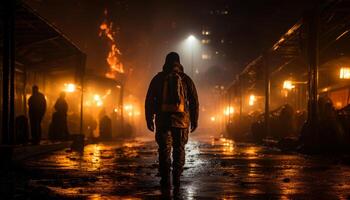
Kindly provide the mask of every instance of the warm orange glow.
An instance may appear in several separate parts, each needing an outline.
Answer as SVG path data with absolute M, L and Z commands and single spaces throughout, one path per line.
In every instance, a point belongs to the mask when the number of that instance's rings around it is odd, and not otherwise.
M 213 116 L 210 118 L 212 122 L 215 122 L 216 120 L 216 118 L 217 117 Z
M 223 112 L 224 115 L 227 116 L 234 113 L 234 108 L 231 106 L 229 106 L 225 108 Z
M 350 79 L 350 68 L 348 67 L 342 67 L 341 69 L 340 67 L 340 71 L 339 78 L 342 79 Z
M 133 110 L 133 105 L 129 104 L 126 104 L 124 107 L 124 108 L 126 111 Z
M 101 107 L 103 104 L 102 97 L 101 99 L 100 95 L 96 94 L 93 96 L 93 100 L 95 101 L 97 107 Z
M 252 95 L 249 96 L 249 103 L 248 101 L 249 106 L 253 106 L 255 104 L 256 100 L 256 96 L 252 94 Z
M 110 44 L 110 49 L 107 57 L 106 60 L 110 68 L 106 75 L 107 78 L 116 78 L 117 73 L 124 73 L 124 68 L 123 64 L 120 60 L 121 52 L 117 46 L 115 37 L 115 33 L 113 30 L 113 24 L 112 22 L 108 23 L 106 19 L 100 26 L 100 37 L 104 36 L 105 37 L 110 41 L 109 46 Z M 107 15 L 107 11 L 105 11 L 105 15 Z
M 295 88 L 295 86 L 292 81 L 289 80 L 285 80 L 283 83 L 283 89 L 290 90 L 291 90 Z
M 76 85 L 72 83 L 65 83 L 64 86 L 64 91 L 70 93 L 72 93 L 76 91 Z

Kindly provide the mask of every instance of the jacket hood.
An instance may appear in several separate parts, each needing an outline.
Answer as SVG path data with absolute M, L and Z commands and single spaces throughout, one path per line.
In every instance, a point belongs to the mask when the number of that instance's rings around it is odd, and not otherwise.
M 168 53 L 165 60 L 165 64 L 163 66 L 163 72 L 170 73 L 168 72 L 177 71 L 182 72 L 184 71 L 183 67 L 180 63 L 180 58 L 178 54 L 179 53 L 173 52 Z
M 176 62 L 172 64 L 167 64 L 165 63 L 163 67 L 163 72 L 168 73 L 175 71 L 178 72 L 184 72 L 184 70 L 183 66 L 179 63 Z

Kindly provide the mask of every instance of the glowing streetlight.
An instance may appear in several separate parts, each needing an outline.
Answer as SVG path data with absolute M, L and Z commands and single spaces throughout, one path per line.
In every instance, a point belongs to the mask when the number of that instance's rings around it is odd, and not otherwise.
M 100 96 L 101 95 L 96 94 L 93 96 L 93 100 L 95 101 L 97 107 L 101 107 L 103 104 L 103 102 Z
M 133 110 L 133 105 L 129 104 L 128 104 L 124 106 L 124 109 L 127 111 Z
M 187 38 L 189 42 L 194 42 L 196 40 L 195 36 L 191 35 L 189 36 L 187 37 L 189 38 Z
M 253 106 L 255 104 L 256 100 L 256 96 L 252 94 L 252 95 L 249 96 L 249 103 L 248 101 L 249 106 Z
M 227 107 L 226 107 L 223 112 L 224 115 L 227 116 L 234 113 L 234 108 L 231 106 Z
M 350 68 L 348 67 L 343 67 L 341 68 L 340 69 L 339 78 L 342 79 L 350 79 Z
M 191 49 L 191 76 L 193 79 L 194 73 L 194 47 L 198 40 L 197 39 L 194 35 L 189 35 L 186 41 L 186 42 Z
M 289 80 L 285 80 L 283 83 L 283 89 L 290 90 L 291 90 L 295 88 L 295 86 L 292 81 Z
M 64 91 L 68 93 L 72 93 L 76 91 L 76 85 L 72 83 L 65 83 L 64 86 Z

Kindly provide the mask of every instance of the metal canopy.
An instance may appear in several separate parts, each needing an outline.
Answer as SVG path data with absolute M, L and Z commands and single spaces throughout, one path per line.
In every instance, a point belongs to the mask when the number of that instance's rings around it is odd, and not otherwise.
M 303 71 L 307 72 L 307 68 L 300 64 L 300 60 L 306 55 L 306 50 L 307 46 L 306 42 L 307 32 L 306 27 L 304 27 L 305 22 L 304 18 L 294 25 L 264 54 L 251 61 L 239 75 L 245 81 L 247 88 L 254 88 L 258 81 L 263 80 L 263 66 L 264 60 L 268 60 L 268 63 L 270 70 L 272 76 L 277 73 L 290 67 L 292 68 L 287 70 L 298 72 Z M 344 0 L 333 0 L 325 3 L 321 8 L 322 8 L 320 24 L 320 65 L 332 59 L 349 52 L 350 38 L 350 1 Z M 235 81 L 230 85 L 233 86 L 239 82 Z M 289 65 L 294 62 L 299 63 L 294 65 Z
M 54 26 L 38 14 L 33 9 L 22 3 L 21 3 L 16 6 L 15 19 L 15 38 L 16 58 L 17 68 L 22 68 L 21 66 L 25 67 L 27 71 L 38 71 L 50 73 L 58 73 L 64 71 L 75 71 L 76 75 L 81 76 L 81 74 L 84 69 L 83 62 L 84 64 L 85 55 L 79 48 Z M 2 43 L 0 47 L 1 53 L 3 50 Z M 4 21 L 0 20 L 0 25 L 1 27 Z M 1 31 L 0 38 L 4 38 Z M 0 12 L 4 12 L 1 9 Z

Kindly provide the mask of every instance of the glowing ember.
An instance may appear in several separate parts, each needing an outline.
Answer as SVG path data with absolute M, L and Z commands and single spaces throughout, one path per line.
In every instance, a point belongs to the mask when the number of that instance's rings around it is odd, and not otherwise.
M 109 41 L 110 50 L 106 59 L 110 69 L 109 70 L 106 74 L 107 79 L 108 78 L 116 78 L 117 73 L 124 73 L 124 67 L 122 63 L 119 58 L 121 56 L 121 52 L 117 46 L 115 37 L 115 33 L 113 30 L 113 23 L 106 20 L 100 25 L 100 31 L 99 36 L 102 37 L 106 37 Z M 105 16 L 107 16 L 107 10 L 105 10 Z

